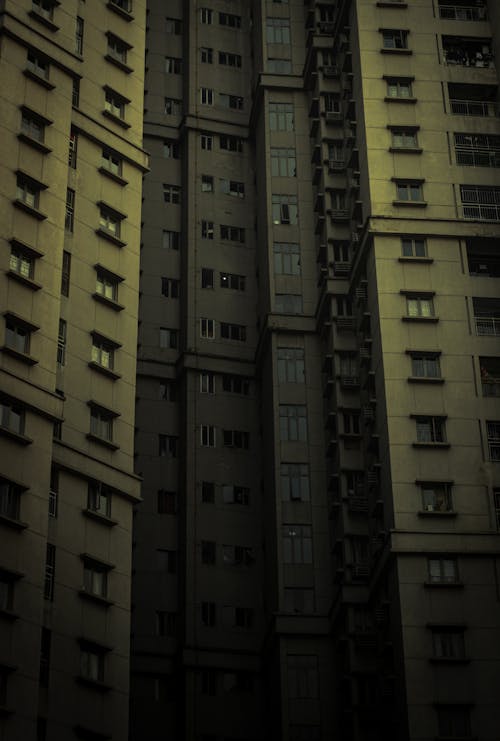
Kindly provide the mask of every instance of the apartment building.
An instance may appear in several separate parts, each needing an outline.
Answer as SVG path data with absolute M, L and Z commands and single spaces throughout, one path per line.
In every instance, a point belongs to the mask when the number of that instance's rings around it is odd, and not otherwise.
M 145 181 L 138 372 L 136 470 L 143 478 L 143 504 L 136 511 L 131 739 L 155 739 L 159 728 L 173 737 L 210 741 L 280 737 L 288 741 L 406 739 L 496 739 L 500 725 L 495 693 L 500 674 L 498 577 L 500 557 L 500 304 L 498 251 L 500 243 L 498 76 L 499 11 L 493 2 L 306 0 L 149 3 L 144 136 L 152 167 Z
M 62 4 L 52 0 L 5 0 L 0 6 L 1 177 L 0 264 L 0 528 L 0 739 L 9 740 L 126 739 L 128 724 L 131 551 L 133 503 L 139 500 L 140 483 L 133 471 L 135 379 L 142 176 L 148 167 L 142 144 L 143 66 L 145 35 L 145 3 L 135 0 L 133 7 L 123 0 L 71 0 Z

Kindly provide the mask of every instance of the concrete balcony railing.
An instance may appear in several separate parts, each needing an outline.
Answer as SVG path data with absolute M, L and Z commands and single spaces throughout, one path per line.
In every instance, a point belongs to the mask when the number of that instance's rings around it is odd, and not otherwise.
M 475 321 L 476 331 L 477 335 L 486 336 L 500 336 L 500 318 L 492 317 L 476 316 Z
M 453 115 L 487 117 L 498 117 L 500 114 L 500 107 L 498 103 L 489 101 L 450 99 L 450 111 Z
M 473 7 L 469 6 L 453 5 L 439 5 L 439 15 L 440 19 L 466 21 L 482 21 L 486 20 L 488 16 L 486 6 L 482 5 Z

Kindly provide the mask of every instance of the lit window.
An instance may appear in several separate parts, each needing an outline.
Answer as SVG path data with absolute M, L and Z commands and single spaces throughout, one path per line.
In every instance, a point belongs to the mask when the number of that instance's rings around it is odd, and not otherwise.
M 420 485 L 422 502 L 422 510 L 425 512 L 452 512 L 451 484 L 447 483 L 441 483 L 427 482 Z
M 35 258 L 20 247 L 12 246 L 9 264 L 10 270 L 23 277 L 29 279 L 33 279 L 34 273 Z
M 407 317 L 434 317 L 434 309 L 433 298 L 428 296 L 413 296 L 407 296 L 406 300 L 407 304 Z

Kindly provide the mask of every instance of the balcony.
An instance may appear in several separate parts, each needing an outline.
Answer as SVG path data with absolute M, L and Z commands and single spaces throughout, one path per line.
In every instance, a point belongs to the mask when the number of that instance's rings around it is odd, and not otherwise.
M 496 102 L 486 101 L 463 100 L 455 99 L 450 99 L 450 112 L 454 115 L 468 116 L 485 117 L 498 117 L 500 114 L 500 110 L 499 106 Z
M 453 5 L 449 4 L 439 3 L 439 17 L 446 20 L 469 21 L 482 21 L 486 20 L 488 16 L 486 6 L 482 4 L 474 6 L 458 4 Z
M 498 187 L 460 185 L 460 190 L 462 218 L 469 220 L 474 220 L 490 222 L 496 222 L 500 221 L 500 187 Z
M 486 167 L 495 168 L 500 167 L 500 136 L 496 135 L 478 134 L 455 133 L 454 138 L 456 161 L 457 165 L 464 166 Z
M 445 64 L 451 66 L 457 65 L 466 67 L 481 68 L 493 67 L 493 59 L 491 41 L 490 39 L 454 36 L 443 36 L 442 41 L 443 55 Z
M 493 85 L 457 83 L 448 83 L 449 111 L 452 115 L 468 116 L 485 118 L 486 117 L 498 117 L 500 114 L 500 107 L 497 101 L 497 87 Z
M 483 238 L 472 238 L 467 240 L 466 244 L 469 273 L 472 276 L 497 278 L 500 277 L 500 240 Z
M 476 334 L 480 336 L 500 336 L 500 299 L 490 298 L 481 298 L 473 297 L 473 311 L 476 330 Z
M 493 317 L 475 316 L 476 334 L 483 336 L 500 336 L 500 317 Z
M 483 397 L 492 397 L 496 398 L 500 397 L 500 358 L 494 357 L 480 357 L 479 360 L 481 380 L 482 390 Z

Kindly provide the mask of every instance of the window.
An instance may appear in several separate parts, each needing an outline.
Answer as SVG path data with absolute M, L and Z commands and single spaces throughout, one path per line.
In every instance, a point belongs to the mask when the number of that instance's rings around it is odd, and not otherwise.
M 19 520 L 20 506 L 20 497 L 23 490 L 21 486 L 15 484 L 7 479 L 0 477 L 0 516 L 15 520 Z
M 178 437 L 166 434 L 159 434 L 158 438 L 159 440 L 159 450 L 158 454 L 160 457 L 173 458 L 178 458 Z
M 119 279 L 114 277 L 110 274 L 98 270 L 96 277 L 96 288 L 95 290 L 97 295 L 109 300 L 116 302 L 118 298 L 118 289 Z
M 182 102 L 181 100 L 168 97 L 165 97 L 164 102 L 164 113 L 167 115 L 181 115 L 182 111 Z
M 219 93 L 219 102 L 222 107 L 227 108 L 238 110 L 243 110 L 244 101 L 243 97 L 235 95 L 223 93 Z
M 117 345 L 97 334 L 93 334 L 91 357 L 91 361 L 104 369 L 113 370 L 114 364 L 114 352 Z
M 318 678 L 317 657 L 313 655 L 292 655 L 288 654 L 287 660 L 288 693 L 289 699 L 318 698 Z
M 441 417 L 425 416 L 418 416 L 415 418 L 416 422 L 416 430 L 417 442 L 422 443 L 446 443 L 445 418 Z
M 47 60 L 35 52 L 30 50 L 27 55 L 27 70 L 34 75 L 43 79 L 48 80 L 49 78 L 49 64 Z
M 72 233 L 74 230 L 74 224 L 75 202 L 75 192 L 73 189 L 67 188 L 66 195 L 65 223 L 65 231 Z
M 207 192 L 212 193 L 214 190 L 214 180 L 213 176 L 207 175 L 201 175 L 201 192 Z
M 157 557 L 157 566 L 160 571 L 172 574 L 176 573 L 177 569 L 177 553 L 175 550 L 163 549 L 157 549 L 156 553 Z
M 200 139 L 201 143 L 201 147 L 203 150 L 212 151 L 213 147 L 213 136 L 211 135 L 205 134 L 201 134 Z
M 278 364 L 278 381 L 281 383 L 304 383 L 304 349 L 291 347 L 279 347 L 277 352 Z
M 176 514 L 176 492 L 163 489 L 159 489 L 157 493 L 157 512 L 160 514 Z
M 164 381 L 160 381 L 158 385 L 159 398 L 166 401 L 173 402 L 177 401 L 177 386 L 175 381 L 166 380 Z
M 215 564 L 216 560 L 216 543 L 212 541 L 207 541 L 201 540 L 201 559 L 202 563 L 207 564 Z
M 415 128 L 391 127 L 391 148 L 396 149 L 418 149 L 418 144 L 417 131 Z
M 59 481 L 59 471 L 56 467 L 52 466 L 51 471 L 49 493 L 48 509 L 48 513 L 49 517 L 57 518 L 58 512 Z
M 327 94 L 324 96 L 325 112 L 328 120 L 328 114 L 333 114 L 334 118 L 338 119 L 342 119 L 342 110 L 341 101 L 339 95 L 331 93 L 333 94 Z
M 429 378 L 434 379 L 441 378 L 439 355 L 435 353 L 415 353 L 411 352 L 411 375 L 415 378 Z
M 383 47 L 385 50 L 390 49 L 396 49 L 400 50 L 404 49 L 408 49 L 408 31 L 402 30 L 387 29 L 382 31 Z
M 234 612 L 234 627 L 240 628 L 248 630 L 252 628 L 254 623 L 254 609 L 252 608 L 235 607 Z
M 396 197 L 398 201 L 405 202 L 424 202 L 422 183 L 418 182 L 400 181 L 396 181 Z
M 180 244 L 180 233 L 175 231 L 169 230 L 162 230 L 162 241 L 161 245 L 163 249 L 168 249 L 178 251 Z
M 452 512 L 451 484 L 447 483 L 441 483 L 428 482 L 420 484 L 422 503 L 422 508 L 424 512 Z
M 159 344 L 160 348 L 165 348 L 176 349 L 178 345 L 178 331 L 175 329 L 160 327 L 159 332 Z
M 180 204 L 181 198 L 181 190 L 180 186 L 168 184 L 163 184 L 163 199 L 165 203 Z
M 239 341 L 244 342 L 246 341 L 246 326 L 242 325 L 221 322 L 220 327 L 221 338 Z
M 23 107 L 21 119 L 21 132 L 23 135 L 40 143 L 44 143 L 45 133 L 45 120 L 27 108 Z
M 100 205 L 99 229 L 112 237 L 119 239 L 120 237 L 122 216 L 105 206 Z
M 219 15 L 219 25 L 224 26 L 231 28 L 237 28 L 237 29 L 241 28 L 241 17 L 237 15 L 233 14 L 220 12 Z
M 211 48 L 205 47 L 201 47 L 200 50 L 200 59 L 201 63 L 213 64 L 213 49 Z
M 486 397 L 500 397 L 500 358 L 496 357 L 480 357 L 479 362 L 482 391 L 482 395 Z
M 72 106 L 74 107 L 78 107 L 79 105 L 80 86 L 80 82 L 79 78 L 74 78 L 72 84 Z
M 228 66 L 233 67 L 241 68 L 242 63 L 242 59 L 241 55 L 234 53 L 219 51 L 218 60 L 219 64 Z
M 57 345 L 57 362 L 58 366 L 63 367 L 65 364 L 65 358 L 67 339 L 67 321 L 59 318 L 58 338 Z
M 163 637 L 171 637 L 176 635 L 177 629 L 177 613 L 168 611 L 156 611 L 156 631 L 158 636 Z
M 271 74 L 291 74 L 292 70 L 292 64 L 290 59 L 272 58 L 270 56 L 267 60 L 267 72 Z
M 458 583 L 458 571 L 456 558 L 428 558 L 428 564 L 429 582 L 432 584 L 453 584 Z
M 105 91 L 105 98 L 104 113 L 124 121 L 125 115 L 126 99 L 125 99 L 113 90 L 106 88 Z
M 213 89 L 205 87 L 200 87 L 200 98 L 201 104 L 206 105 L 213 105 L 214 101 L 214 93 Z
M 462 628 L 446 627 L 432 628 L 433 654 L 434 658 L 441 659 L 459 660 L 465 658 L 465 653 L 464 632 Z
M 433 298 L 430 296 L 419 296 L 411 295 L 406 297 L 407 311 L 407 317 L 434 317 L 434 309 Z
M 14 592 L 13 575 L 4 571 L 0 571 L 0 611 L 11 611 L 13 608 L 13 600 Z M 0 706 L 2 703 L 0 699 Z
M 5 346 L 10 349 L 18 353 L 29 355 L 31 334 L 34 326 L 27 323 L 12 315 L 7 315 L 5 322 Z
M 243 140 L 238 137 L 227 135 L 220 135 L 219 140 L 220 149 L 233 152 L 237 152 L 241 153 L 243 150 Z
M 210 268 L 202 268 L 201 273 L 201 288 L 207 288 L 214 289 L 214 270 Z
M 178 141 L 170 140 L 164 140 L 163 145 L 163 156 L 166 158 L 179 159 L 180 155 L 180 146 Z
M 210 221 L 202 220 L 201 225 L 201 235 L 203 239 L 207 239 L 212 240 L 214 239 L 214 222 Z
M 51 643 L 51 632 L 47 627 L 42 627 L 41 631 L 40 652 L 39 678 L 39 682 L 42 687 L 48 687 L 49 683 L 50 665 Z
M 55 4 L 54 0 L 32 0 L 32 10 L 40 15 L 49 21 L 53 21 L 54 9 Z
M 0 427 L 19 435 L 24 435 L 25 411 L 18 403 L 5 400 L 0 400 Z
M 55 564 L 56 556 L 56 549 L 53 544 L 47 543 L 46 550 L 46 556 L 44 578 L 44 600 L 53 601 L 54 595 Z
M 279 313 L 294 314 L 299 314 L 303 312 L 303 304 L 301 295 L 287 294 L 275 294 L 275 311 Z
M 290 613 L 301 613 L 310 614 L 314 612 L 314 590 L 310 588 L 293 587 L 295 588 L 284 588 L 284 611 Z
M 387 86 L 387 98 L 392 99 L 396 98 L 403 99 L 409 99 L 413 98 L 413 94 L 412 81 L 407 78 L 386 78 Z
M 226 240 L 235 242 L 244 243 L 245 241 L 245 230 L 244 228 L 227 225 L 220 225 L 220 240 Z
M 300 244 L 276 242 L 273 244 L 274 266 L 275 274 L 290 275 L 300 275 L 301 271 L 300 262 Z
M 179 280 L 165 277 L 161 277 L 161 292 L 163 296 L 177 299 L 179 296 Z
M 216 447 L 216 430 L 215 426 L 211 425 L 200 425 L 200 443 L 202 447 Z
M 271 131 L 294 131 L 294 108 L 292 103 L 275 103 L 269 102 L 269 126 Z
M 69 296 L 70 276 L 71 266 L 71 254 L 65 250 L 63 252 L 62 266 L 61 279 L 61 295 L 65 296 Z
M 213 20 L 213 12 L 211 9 L 205 8 L 201 8 L 200 11 L 200 20 L 202 24 L 212 24 Z
M 20 276 L 31 280 L 34 276 L 35 258 L 31 253 L 19 246 L 13 244 L 11 251 L 9 263 L 9 269 L 13 272 Z
M 250 383 L 249 379 L 241 376 L 228 374 L 222 374 L 222 387 L 224 391 L 231 393 L 243 395 L 249 395 Z
M 458 705 L 442 705 L 437 707 L 438 732 L 439 736 L 448 739 L 464 739 L 472 736 L 471 735 L 470 708 Z
M 283 501 L 309 501 L 310 497 L 309 466 L 303 463 L 281 463 L 280 468 L 281 496 Z
M 76 20 L 75 35 L 75 52 L 80 55 L 84 54 L 83 53 L 83 48 L 84 26 L 84 21 L 82 17 L 77 16 Z
M 223 443 L 225 447 L 240 449 L 249 449 L 249 434 L 247 431 L 233 430 L 229 430 L 223 429 Z
M 200 393 L 215 394 L 215 375 L 213 372 L 205 371 L 201 371 L 199 376 L 200 380 Z
M 312 530 L 310 525 L 283 525 L 282 530 L 283 545 L 284 563 L 300 564 L 307 564 L 312 563 Z
M 296 158 L 295 149 L 291 148 L 271 148 L 271 176 L 290 177 L 296 177 Z
M 290 23 L 289 19 L 281 18 L 266 18 L 266 39 L 267 43 L 290 44 Z
M 107 596 L 107 574 L 109 567 L 93 559 L 85 558 L 84 561 L 84 570 L 83 579 L 84 589 L 86 593 L 105 599 Z
M 222 193 L 235 197 L 240 198 L 244 198 L 245 194 L 245 185 L 243 182 L 235 181 L 236 180 L 220 179 L 220 189 Z
M 113 152 L 109 150 L 103 150 L 102 153 L 101 164 L 101 168 L 107 172 L 120 178 L 122 174 L 122 159 L 117 155 Z
M 500 421 L 486 421 L 487 433 L 487 437 L 489 456 L 489 460 L 493 462 L 500 462 Z
M 496 519 L 496 526 L 499 531 L 500 529 L 500 488 L 495 488 L 493 491 L 493 502 L 495 511 Z
M 228 484 L 222 484 L 222 498 L 224 503 L 229 504 L 235 504 L 248 505 L 250 497 L 250 489 L 247 487 Z
M 202 502 L 207 503 L 214 503 L 215 499 L 215 486 L 213 482 L 203 481 L 201 483 L 201 490 Z
M 117 415 L 102 407 L 92 406 L 90 412 L 90 435 L 98 438 L 107 442 L 112 442 L 113 438 L 113 420 Z
M 17 178 L 16 199 L 22 203 L 32 209 L 39 209 L 39 199 L 41 190 L 44 188 L 41 184 L 25 175 L 21 173 L 18 173 Z
M 214 602 L 203 601 L 201 604 L 201 616 L 202 624 L 207 627 L 214 627 L 216 623 L 216 606 Z
M 131 12 L 132 5 L 131 0 L 109 0 L 110 3 L 117 8 L 127 13 Z
M 105 653 L 103 649 L 84 644 L 81 649 L 80 660 L 80 673 L 83 678 L 92 682 L 103 682 L 104 676 L 104 665 Z
M 243 291 L 245 290 L 245 276 L 230 273 L 220 272 L 220 288 L 229 288 L 234 290 Z
M 180 35 L 182 32 L 182 22 L 180 19 L 167 17 L 166 20 L 166 33 L 168 33 L 176 35 Z
M 255 561 L 255 557 L 253 548 L 236 545 L 222 545 L 223 557 L 223 564 L 231 566 L 238 566 L 242 565 L 249 566 L 253 565 Z
M 211 339 L 209 340 L 215 339 L 215 322 L 213 319 L 201 318 L 200 321 L 200 337 L 206 339 Z
M 298 215 L 297 196 L 293 195 L 284 195 L 272 194 L 272 215 L 274 224 L 281 224 L 296 225 L 298 222 Z
M 401 238 L 402 256 L 407 257 L 413 257 L 422 258 L 427 256 L 427 246 L 425 238 Z
M 88 486 L 87 499 L 87 509 L 92 512 L 100 515 L 104 517 L 111 517 L 112 489 L 101 482 L 90 482 Z
M 165 59 L 165 73 L 170 74 L 181 74 L 182 70 L 182 61 L 180 58 L 170 57 L 166 56 Z
M 279 407 L 280 429 L 280 439 L 283 441 L 307 441 L 307 426 L 306 405 L 291 405 L 281 404 Z

